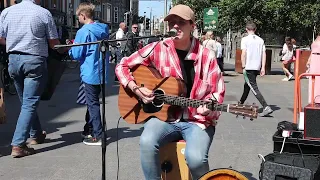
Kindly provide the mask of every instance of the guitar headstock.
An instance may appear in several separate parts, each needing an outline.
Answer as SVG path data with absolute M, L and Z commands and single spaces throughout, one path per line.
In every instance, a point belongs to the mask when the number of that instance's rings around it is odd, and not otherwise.
M 250 105 L 236 104 L 229 104 L 229 108 L 228 112 L 234 114 L 238 116 L 243 116 L 243 118 L 248 117 L 250 117 L 250 120 L 256 119 L 258 115 L 258 106 L 254 104 Z

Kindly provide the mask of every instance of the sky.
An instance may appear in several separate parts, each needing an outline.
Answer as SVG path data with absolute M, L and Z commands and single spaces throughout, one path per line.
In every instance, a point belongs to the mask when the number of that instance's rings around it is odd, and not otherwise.
M 143 1 L 139 1 L 139 16 L 143 16 L 144 14 L 144 12 L 146 12 L 146 16 L 150 18 L 150 10 L 152 7 L 152 16 L 155 16 L 155 18 L 159 18 L 164 15 L 164 0 L 156 1 L 158 0 L 152 0 L 148 1 L 144 0 Z M 168 6 L 167 10 L 169 11 L 169 7 L 171 3 L 171 0 L 168 0 Z

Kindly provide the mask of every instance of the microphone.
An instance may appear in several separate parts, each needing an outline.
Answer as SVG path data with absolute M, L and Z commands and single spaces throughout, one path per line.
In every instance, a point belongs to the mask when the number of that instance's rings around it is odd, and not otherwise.
M 173 37 L 177 36 L 177 30 L 173 28 L 171 29 L 164 35 L 159 35 L 162 37 Z

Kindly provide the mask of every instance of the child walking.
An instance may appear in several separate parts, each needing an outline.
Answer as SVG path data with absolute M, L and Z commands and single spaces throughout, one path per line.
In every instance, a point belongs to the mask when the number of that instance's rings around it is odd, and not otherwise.
M 93 45 L 80 46 L 76 46 L 72 47 L 69 51 L 69 55 L 74 59 L 80 61 L 80 75 L 81 79 L 84 84 L 85 99 L 89 111 L 88 116 L 90 113 L 89 122 L 86 123 L 92 126 L 93 130 L 91 136 L 87 136 L 87 138 L 84 138 L 83 143 L 87 145 L 101 145 L 102 128 L 100 108 L 99 97 L 101 91 L 102 77 L 102 60 L 100 55 L 99 46 L 98 44 L 91 44 Z M 94 4 L 87 2 L 82 2 L 77 9 L 76 14 L 80 23 L 83 24 L 82 28 L 78 30 L 74 42 L 75 44 L 80 43 L 95 42 L 103 39 L 107 39 L 109 35 L 108 32 L 108 26 L 105 24 L 94 22 L 93 18 L 95 10 Z M 108 66 L 108 61 L 106 61 L 106 66 Z M 108 54 L 106 59 L 109 59 Z M 103 75 L 106 76 L 107 73 Z

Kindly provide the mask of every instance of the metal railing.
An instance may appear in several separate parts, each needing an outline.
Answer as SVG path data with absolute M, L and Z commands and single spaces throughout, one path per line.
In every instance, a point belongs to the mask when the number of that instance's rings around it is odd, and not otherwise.
M 315 78 L 316 76 L 320 76 L 320 74 L 310 73 L 304 73 L 300 75 L 298 75 L 299 71 L 299 63 L 301 51 L 302 50 L 298 49 L 296 51 L 296 59 L 295 64 L 296 62 L 295 69 L 295 74 L 294 99 L 294 118 L 293 123 L 298 123 L 298 117 L 299 115 L 302 111 L 301 88 L 300 84 L 301 80 L 303 77 L 307 77 L 311 78 L 311 89 L 312 87 L 311 94 L 311 105 L 314 105 L 314 96 Z

